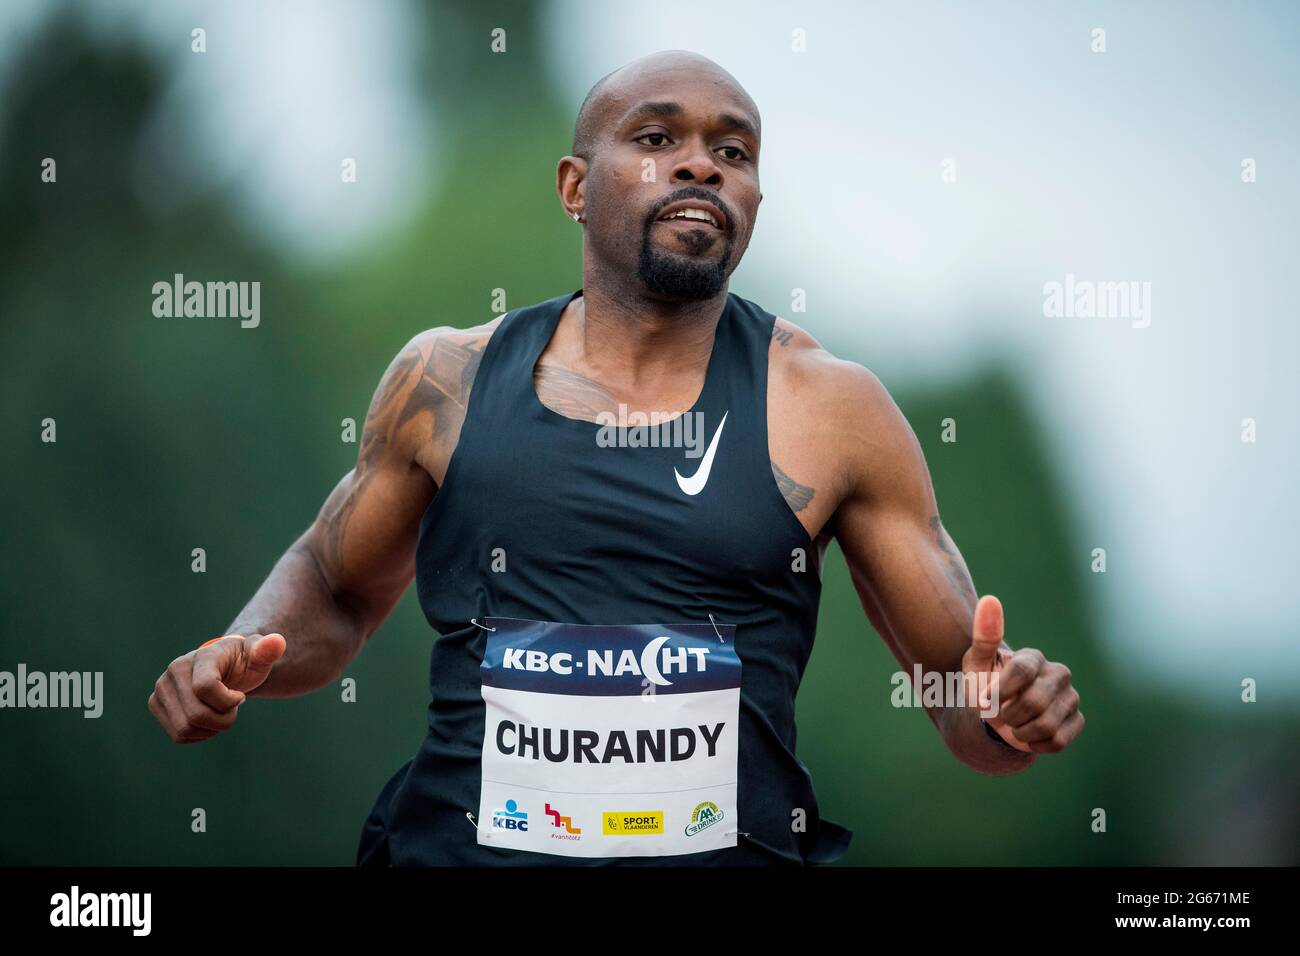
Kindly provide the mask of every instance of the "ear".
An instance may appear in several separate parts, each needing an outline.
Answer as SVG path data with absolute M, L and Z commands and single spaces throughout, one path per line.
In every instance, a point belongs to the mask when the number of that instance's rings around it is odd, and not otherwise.
M 557 192 L 566 215 L 572 218 L 574 213 L 581 215 L 585 212 L 583 195 L 587 164 L 587 160 L 574 156 L 565 156 L 557 163 L 556 182 Z

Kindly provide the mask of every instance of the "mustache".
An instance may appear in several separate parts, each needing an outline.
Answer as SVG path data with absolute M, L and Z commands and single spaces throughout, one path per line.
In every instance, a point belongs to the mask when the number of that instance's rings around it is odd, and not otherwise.
M 717 193 L 697 186 L 687 186 L 665 197 L 658 202 L 647 219 L 646 230 L 657 220 L 663 209 L 675 202 L 686 200 L 696 200 L 719 208 L 725 217 L 725 232 L 729 235 L 733 232 L 735 220 L 732 210 L 726 202 L 719 197 Z

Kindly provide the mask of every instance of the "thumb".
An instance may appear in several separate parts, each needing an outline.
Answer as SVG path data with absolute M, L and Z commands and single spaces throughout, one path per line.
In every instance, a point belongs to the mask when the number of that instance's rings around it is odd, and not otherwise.
M 287 647 L 286 639 L 279 632 L 270 634 L 249 636 L 243 643 L 243 671 L 237 682 L 237 689 L 241 691 L 250 691 L 261 685 L 265 680 L 274 664 L 282 657 Z
M 1004 632 L 1004 618 L 1002 606 L 997 598 L 991 595 L 986 595 L 979 600 L 975 610 L 972 637 L 972 643 L 968 658 L 969 669 L 986 671 L 995 669 Z
M 249 667 L 264 667 L 268 670 L 284 653 L 287 648 L 287 643 L 284 637 L 277 632 L 264 635 L 257 635 L 253 637 L 246 643 L 245 652 L 248 656 Z

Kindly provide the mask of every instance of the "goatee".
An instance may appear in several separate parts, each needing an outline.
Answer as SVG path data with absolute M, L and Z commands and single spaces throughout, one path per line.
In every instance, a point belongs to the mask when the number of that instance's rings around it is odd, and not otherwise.
M 656 248 L 652 242 L 650 234 L 651 225 L 647 225 L 643 235 L 638 264 L 638 277 L 650 292 L 677 301 L 696 301 L 714 297 L 724 288 L 727 280 L 726 267 L 731 255 L 731 241 L 728 237 L 721 257 L 714 263 L 685 256 L 666 253 Z M 701 230 L 678 234 L 690 253 L 703 254 L 711 244 L 707 235 Z

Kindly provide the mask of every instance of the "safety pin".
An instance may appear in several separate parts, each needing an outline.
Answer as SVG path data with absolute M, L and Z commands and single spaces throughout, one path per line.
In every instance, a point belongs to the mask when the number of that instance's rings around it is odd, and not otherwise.
M 484 625 L 478 623 L 476 619 L 472 618 L 471 619 L 470 623 L 486 631 L 494 632 L 498 629 L 495 628 L 491 628 Z
M 467 811 L 465 815 L 470 822 L 477 833 L 479 831 L 479 827 L 473 816 L 472 812 Z
M 718 629 L 712 612 L 708 612 L 709 619 L 721 643 L 725 644 L 725 640 Z

